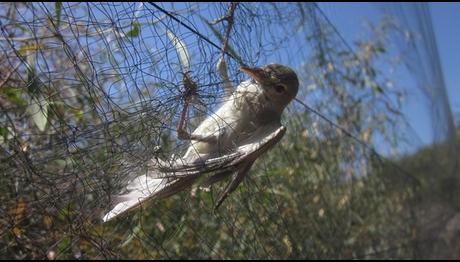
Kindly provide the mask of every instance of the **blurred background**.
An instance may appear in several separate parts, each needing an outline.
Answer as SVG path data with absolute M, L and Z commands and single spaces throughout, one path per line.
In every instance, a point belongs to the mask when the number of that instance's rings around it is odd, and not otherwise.
M 458 30 L 460 3 L 265 3 L 15 3 L 0 3 L 0 259 L 391 259 L 460 259 L 459 100 L 460 37 Z M 230 79 L 235 87 L 247 77 L 238 70 L 241 65 L 258 66 L 273 62 L 288 65 L 296 71 L 301 83 L 297 98 L 284 113 L 282 121 L 288 132 L 273 149 L 257 160 L 248 177 L 217 211 L 213 210 L 216 199 L 227 183 L 216 184 L 208 190 L 192 188 L 169 198 L 152 201 L 125 216 L 103 224 L 100 217 L 110 208 L 110 195 L 119 192 L 129 178 L 144 173 L 151 158 L 166 158 L 182 155 L 188 144 L 177 139 L 175 129 L 183 104 L 185 91 L 182 81 L 184 72 L 197 83 L 200 103 L 193 105 L 187 119 L 190 131 L 223 102 L 225 94 L 215 65 L 222 56 L 226 59 Z M 227 42 L 227 53 L 221 52 Z

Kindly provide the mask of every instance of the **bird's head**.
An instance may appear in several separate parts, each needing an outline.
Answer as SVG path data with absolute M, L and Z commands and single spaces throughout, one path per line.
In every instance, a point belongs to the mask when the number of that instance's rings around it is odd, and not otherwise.
M 264 66 L 255 68 L 243 67 L 240 68 L 241 71 L 247 74 L 259 84 L 261 85 L 263 91 L 267 97 L 269 99 L 282 110 L 294 99 L 298 91 L 299 83 L 297 75 L 292 69 L 286 66 L 278 64 L 269 64 Z

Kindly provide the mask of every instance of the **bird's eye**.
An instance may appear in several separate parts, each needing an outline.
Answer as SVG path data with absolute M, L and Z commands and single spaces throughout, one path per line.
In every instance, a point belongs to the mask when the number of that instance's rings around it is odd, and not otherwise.
M 275 90 L 277 93 L 281 93 L 285 91 L 286 87 L 283 85 L 277 85 L 275 86 Z

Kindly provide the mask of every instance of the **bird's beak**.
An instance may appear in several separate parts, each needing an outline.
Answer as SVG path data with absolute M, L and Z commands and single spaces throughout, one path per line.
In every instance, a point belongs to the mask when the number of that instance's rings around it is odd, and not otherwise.
M 265 82 L 264 81 L 264 70 L 260 68 L 251 68 L 243 66 L 242 67 L 241 65 L 240 70 L 248 75 L 258 82 L 261 83 Z

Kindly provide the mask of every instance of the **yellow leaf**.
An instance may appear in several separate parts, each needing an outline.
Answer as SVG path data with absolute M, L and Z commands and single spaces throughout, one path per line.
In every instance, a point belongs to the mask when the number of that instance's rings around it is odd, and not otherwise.
M 290 255 L 292 253 L 293 247 L 292 249 L 292 244 L 288 237 L 289 236 L 285 236 L 283 239 L 283 243 L 286 245 L 287 251 L 287 255 Z
M 52 222 L 53 222 L 51 217 L 46 215 L 43 218 L 43 224 L 48 228 L 50 228 L 52 224 Z
M 15 221 L 17 221 L 21 219 L 24 213 L 26 206 L 26 205 L 22 198 L 20 198 L 17 205 L 13 208 L 10 211 L 10 215 L 14 216 Z
M 313 203 L 318 203 L 320 199 L 319 195 L 316 195 L 313 199 Z
M 31 44 L 27 44 L 22 46 L 18 49 L 19 54 L 23 56 L 24 56 L 28 55 L 30 51 L 36 51 L 44 48 L 44 44 L 32 43 Z
M 309 134 L 308 129 L 304 129 L 304 130 L 301 134 L 301 135 L 303 138 L 307 138 Z
M 346 204 L 347 204 L 349 199 L 348 200 L 348 196 L 343 196 L 340 200 L 338 204 L 338 208 L 340 209 L 344 208 Z
M 318 212 L 318 216 L 321 217 L 323 217 L 325 212 L 323 208 L 321 208 Z
M 17 227 L 14 227 L 12 231 L 15 236 L 17 237 L 21 237 L 21 236 L 23 232 L 23 230 Z

